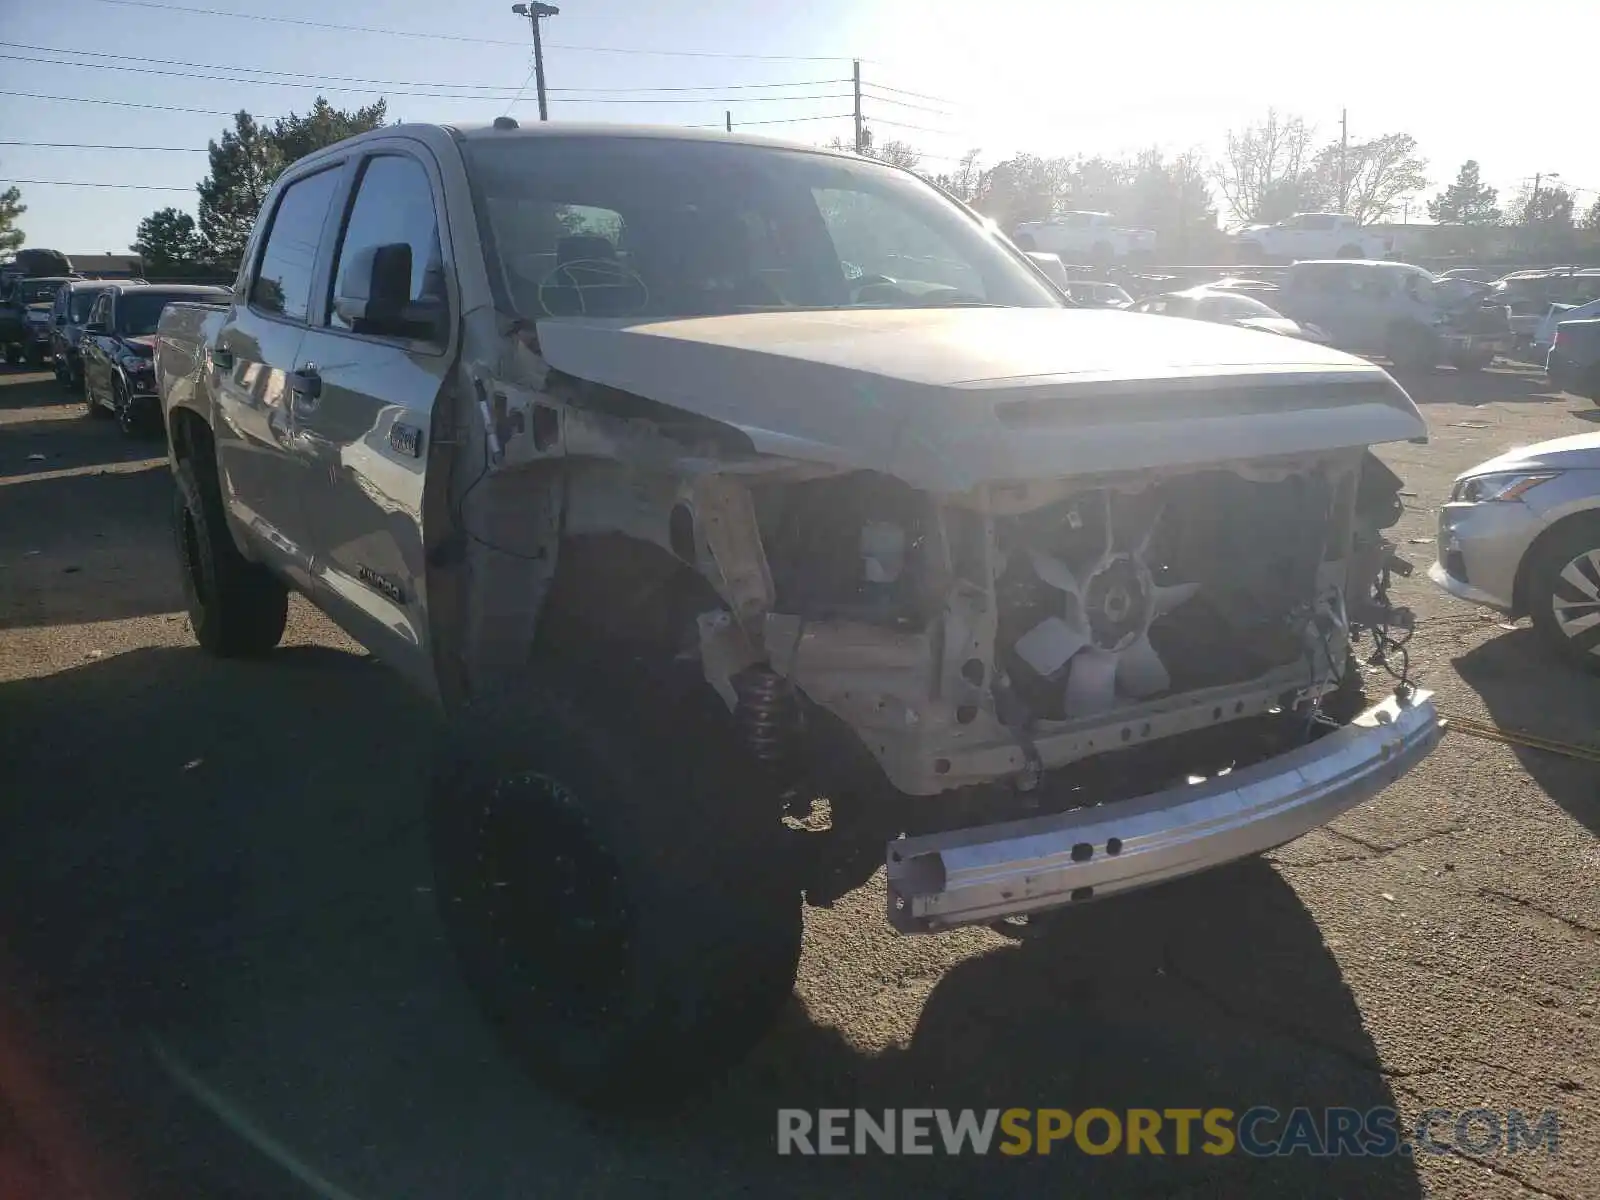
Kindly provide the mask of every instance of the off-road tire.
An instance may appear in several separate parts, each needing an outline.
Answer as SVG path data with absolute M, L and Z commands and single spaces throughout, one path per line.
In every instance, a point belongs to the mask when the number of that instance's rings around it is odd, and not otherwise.
M 280 642 L 287 620 L 287 588 L 261 565 L 250 562 L 238 550 L 227 527 L 214 467 L 207 460 L 191 457 L 180 460 L 175 473 L 174 530 L 184 593 L 194 634 L 202 649 L 217 657 L 245 657 L 267 653 Z
M 1534 628 L 1550 648 L 1570 662 L 1589 671 L 1600 673 L 1600 624 L 1570 634 L 1563 629 L 1556 612 L 1557 601 L 1566 601 L 1575 607 L 1567 609 L 1570 619 L 1600 611 L 1600 607 L 1587 591 L 1562 578 L 1563 570 L 1588 554 L 1594 556 L 1586 567 L 1577 567 L 1580 577 L 1600 595 L 1600 517 L 1583 517 L 1566 521 L 1536 543 L 1529 554 L 1526 597 Z
M 760 1041 L 791 994 L 801 943 L 800 879 L 787 860 L 778 799 L 761 779 L 704 678 L 613 654 L 585 661 L 551 652 L 506 690 L 470 705 L 454 723 L 435 772 L 429 804 L 429 831 L 439 909 L 464 977 L 508 1051 L 536 1080 L 585 1106 L 612 1111 L 660 1108 L 725 1072 Z

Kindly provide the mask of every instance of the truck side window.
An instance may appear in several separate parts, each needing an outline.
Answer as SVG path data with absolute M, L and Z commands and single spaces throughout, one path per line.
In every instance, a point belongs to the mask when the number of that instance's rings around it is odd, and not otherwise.
M 328 169 L 291 183 L 280 197 L 249 294 L 250 305 L 260 310 L 281 315 L 297 322 L 308 319 L 312 277 L 323 227 L 339 177 L 338 169 Z
M 348 264 L 370 259 L 359 252 L 375 247 L 402 243 L 411 247 L 410 299 L 414 302 L 430 300 L 436 304 L 445 302 L 448 296 L 435 208 L 429 179 L 422 165 L 412 158 L 396 155 L 379 155 L 365 163 L 337 256 L 333 276 L 336 295 L 349 291 L 345 277 Z M 336 310 L 329 313 L 329 324 L 336 329 L 352 330 L 351 322 Z
M 96 300 L 88 318 L 88 324 L 99 323 L 109 329 L 109 293 L 101 293 Z

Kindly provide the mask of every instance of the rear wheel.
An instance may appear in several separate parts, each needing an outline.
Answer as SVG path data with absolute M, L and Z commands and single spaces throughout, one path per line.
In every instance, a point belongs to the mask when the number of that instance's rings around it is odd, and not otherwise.
M 135 408 L 135 402 L 120 379 L 114 379 L 113 384 L 113 412 L 117 420 L 119 429 L 123 436 L 130 439 L 146 436 L 150 431 L 152 423 L 148 415 Z
M 1558 527 L 1534 547 L 1529 566 L 1527 598 L 1534 627 L 1554 650 L 1570 662 L 1600 674 L 1600 519 L 1578 519 Z
M 801 944 L 799 877 L 786 865 L 778 800 L 761 781 L 713 693 L 696 674 L 653 673 L 642 661 L 591 655 L 544 662 L 502 694 L 473 704 L 457 723 L 433 784 L 429 820 L 438 902 L 463 974 L 506 1047 L 536 1079 L 580 1103 L 606 1109 L 652 1107 L 692 1090 L 740 1060 L 771 1026 L 791 992 Z
M 263 654 L 278 644 L 287 623 L 287 589 L 263 567 L 243 558 L 227 528 L 214 466 L 192 456 L 180 460 L 175 473 L 174 530 L 187 607 L 196 639 L 204 650 L 221 658 Z

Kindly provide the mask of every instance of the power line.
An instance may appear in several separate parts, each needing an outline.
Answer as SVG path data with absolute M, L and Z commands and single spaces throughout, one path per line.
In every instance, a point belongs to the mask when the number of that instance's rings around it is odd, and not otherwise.
M 194 190 L 194 185 L 175 187 L 114 182 L 18 179 L 0 181 L 9 184 L 33 186 L 62 186 L 96 188 L 108 188 L 178 192 L 188 192 Z
M 341 31 L 405 37 L 434 41 L 449 41 L 479 44 L 524 47 L 526 42 L 508 40 L 341 24 L 277 15 L 217 10 L 159 3 L 154 0 L 93 0 L 98 3 L 201 15 L 251 20 Z M 682 50 L 662 50 L 550 43 L 550 48 L 569 51 L 654 56 L 751 60 L 756 61 L 804 61 L 825 62 L 850 61 L 848 56 L 751 54 L 723 52 Z
M 895 128 L 948 136 L 960 136 L 952 131 L 921 126 L 892 120 L 880 117 L 873 116 L 868 118 L 869 123 L 889 126 Z
M 767 125 L 795 123 L 819 120 L 840 120 L 849 119 L 854 115 L 850 113 L 767 119 L 752 121 L 738 121 L 739 128 L 756 125 Z M 690 125 L 686 128 L 712 128 L 721 129 L 725 127 L 721 121 L 717 123 Z
M 885 96 L 874 95 L 871 91 L 864 91 L 864 97 L 874 101 L 942 115 L 954 115 L 953 110 L 914 103 Z M 874 88 L 878 85 L 865 83 L 864 88 Z
M 370 94 L 372 89 L 207 74 L 153 67 L 141 67 L 107 63 L 72 62 L 0 53 L 0 60 L 15 60 L 42 64 L 172 77 L 280 87 L 314 88 L 319 91 Z M 493 102 L 520 98 L 522 88 L 512 92 L 509 88 L 497 95 L 461 95 L 450 93 L 385 89 L 386 94 L 392 96 Z M 563 103 L 617 104 L 726 102 L 727 98 L 713 96 L 679 99 L 666 97 L 611 99 L 596 97 L 568 98 Z M 846 98 L 847 92 L 823 95 L 761 96 L 739 98 L 741 103 L 770 102 Z
M 950 98 L 913 91 L 875 83 L 869 83 L 868 86 L 901 95 L 907 95 L 922 99 L 949 104 L 957 104 L 958 102 Z
M 138 61 L 160 65 L 228 71 L 241 74 L 278 76 L 310 80 L 314 82 L 345 82 L 384 86 L 449 88 L 467 91 L 503 92 L 514 89 L 514 84 L 483 85 L 434 80 L 398 80 L 336 75 L 320 75 L 222 63 L 164 59 L 141 55 Z M 580 94 L 662 92 L 681 93 L 779 89 L 849 84 L 849 79 L 834 78 L 767 82 L 685 86 L 579 87 L 549 88 L 549 94 Z M 124 59 L 124 55 L 21 43 L 0 41 L 2 47 L 85 58 Z
M 0 90 L 0 95 L 56 101 L 96 104 L 227 117 L 235 115 L 231 112 L 219 110 L 209 110 L 172 105 L 154 104 L 106 99 L 69 96 L 61 96 L 18 91 Z M 274 120 L 279 118 L 262 116 L 251 114 L 261 120 Z
M 0 140 L 0 146 L 15 146 L 33 148 L 58 148 L 162 152 L 208 153 L 208 149 L 203 147 L 144 146 L 113 144 L 37 142 Z

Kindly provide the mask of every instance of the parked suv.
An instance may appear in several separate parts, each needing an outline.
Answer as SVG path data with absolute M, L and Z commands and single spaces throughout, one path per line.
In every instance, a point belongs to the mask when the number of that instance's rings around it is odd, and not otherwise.
M 1600 318 L 1561 321 L 1557 326 L 1547 359 L 1546 372 L 1551 382 L 1562 389 L 1600 402 Z
M 58 291 L 72 280 L 67 277 L 38 277 L 17 280 L 12 286 L 8 319 L 5 323 L 5 357 L 8 365 L 17 365 L 23 362 L 35 367 L 43 365 L 50 353 L 52 326 L 51 317 Z
M 115 416 L 124 434 L 130 436 L 159 427 L 159 408 L 153 364 L 154 340 L 161 313 L 168 304 L 178 300 L 194 301 L 226 297 L 225 289 L 201 286 L 116 283 L 107 285 L 93 302 L 79 339 L 86 409 L 91 417 L 107 412 Z
M 74 390 L 81 390 L 83 383 L 82 359 L 80 345 L 83 330 L 96 299 L 107 290 L 108 284 L 98 280 L 74 280 L 58 290 L 51 318 L 52 329 L 50 354 L 58 382 Z
M 1074 307 L 976 214 L 910 173 L 849 154 L 691 130 L 547 125 L 391 126 L 328 147 L 283 171 L 266 197 L 231 297 L 169 306 L 159 322 L 157 371 L 175 484 L 175 545 L 196 640 L 215 655 L 267 654 L 284 634 L 289 589 L 298 589 L 441 706 L 449 727 L 427 806 L 437 902 L 463 974 L 516 1059 L 563 1092 L 596 1106 L 656 1103 L 736 1062 L 788 1002 L 800 951 L 802 902 L 825 903 L 886 867 L 888 922 L 905 934 L 1038 916 L 1263 852 L 1335 818 L 1423 760 L 1441 735 L 1432 701 L 1408 685 L 1370 705 L 1349 650 L 1355 629 L 1393 621 L 1383 592 L 1402 483 L 1365 447 L 1427 436 L 1419 410 L 1386 371 L 1335 350 L 1237 329 Z
M 1481 370 L 1512 347 L 1508 319 L 1503 303 L 1448 285 L 1445 291 L 1424 268 L 1396 262 L 1339 259 L 1297 262 L 1290 267 L 1272 304 L 1285 315 L 1326 332 L 1332 345 L 1355 353 L 1387 357 L 1400 369 L 1425 370 L 1447 362 L 1464 371 Z

